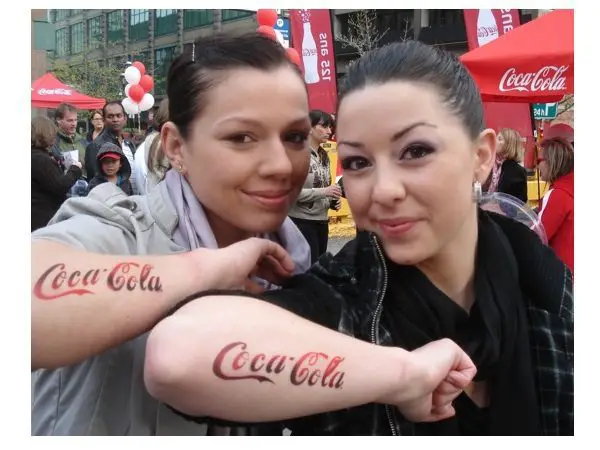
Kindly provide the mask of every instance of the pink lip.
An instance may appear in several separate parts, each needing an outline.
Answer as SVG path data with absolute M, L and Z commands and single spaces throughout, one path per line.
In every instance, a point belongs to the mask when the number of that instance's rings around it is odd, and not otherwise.
M 246 195 L 264 207 L 268 209 L 280 209 L 288 203 L 290 191 L 258 191 L 254 192 L 244 192 Z
M 401 219 L 389 219 L 385 220 L 379 220 L 375 222 L 384 235 L 388 237 L 399 237 L 405 234 L 412 229 L 417 222 L 417 220 Z

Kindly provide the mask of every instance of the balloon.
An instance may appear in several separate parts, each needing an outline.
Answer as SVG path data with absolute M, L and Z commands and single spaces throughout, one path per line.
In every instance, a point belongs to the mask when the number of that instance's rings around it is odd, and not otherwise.
M 126 97 L 129 97 L 129 91 L 132 85 L 133 84 L 127 84 L 124 90 L 124 93 Z
M 130 84 L 134 85 L 139 83 L 141 77 L 141 73 L 140 72 L 136 67 L 132 66 L 131 66 L 126 69 L 124 73 L 126 81 Z
M 278 39 L 277 38 L 275 31 L 272 27 L 264 26 L 266 25 L 262 25 L 258 27 L 257 32 L 261 34 L 274 40 Z
M 139 103 L 142 99 L 143 98 L 145 93 L 143 88 L 138 84 L 133 84 L 135 85 L 132 85 L 129 91 L 129 98 L 135 103 Z
M 299 67 L 301 67 L 301 59 L 299 54 L 298 51 L 293 48 L 288 48 L 287 50 L 286 48 L 287 55 L 290 60 Z
M 258 24 L 263 26 L 274 27 L 277 21 L 278 15 L 275 9 L 258 9 L 256 16 Z
M 138 61 L 136 61 L 132 63 L 132 67 L 136 67 L 139 71 L 142 76 L 145 74 L 145 68 L 144 64 Z
M 141 101 L 139 103 L 139 107 L 141 111 L 146 111 L 150 109 L 154 106 L 154 98 L 151 94 L 147 93 L 143 96 L 143 97 Z
M 154 82 L 152 77 L 148 75 L 143 75 L 139 81 L 139 85 L 143 88 L 146 93 L 150 92 L 153 88 L 154 86 Z
M 139 108 L 138 104 L 134 103 L 129 97 L 127 97 L 122 100 L 122 105 L 125 111 L 128 115 L 138 114 L 139 112 Z

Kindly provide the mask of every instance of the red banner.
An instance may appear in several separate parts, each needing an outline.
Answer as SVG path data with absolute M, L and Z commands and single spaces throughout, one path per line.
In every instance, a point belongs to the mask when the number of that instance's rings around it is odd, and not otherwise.
M 309 105 L 311 110 L 318 109 L 330 113 L 335 113 L 337 100 L 337 89 L 332 27 L 331 24 L 330 9 L 291 9 L 290 14 L 290 20 L 292 47 L 296 49 L 301 57 L 301 64 L 309 96 Z
M 518 9 L 464 9 L 464 18 L 469 48 L 471 50 L 486 44 L 520 25 Z M 492 128 L 498 131 L 503 128 L 511 128 L 517 130 L 526 141 L 524 162 L 526 167 L 531 167 L 533 163 L 531 156 L 533 152 L 534 141 L 531 118 L 531 109 L 529 103 L 506 103 L 484 102 L 485 119 L 487 127 Z

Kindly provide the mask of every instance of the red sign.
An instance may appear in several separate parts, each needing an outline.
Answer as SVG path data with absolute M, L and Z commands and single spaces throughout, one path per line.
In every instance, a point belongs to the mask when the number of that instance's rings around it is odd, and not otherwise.
M 492 41 L 520 25 L 518 9 L 465 9 L 464 15 L 467 37 L 470 51 Z M 492 128 L 498 131 L 503 128 L 511 128 L 517 130 L 526 141 L 526 154 L 532 152 L 534 143 L 531 116 L 531 109 L 529 103 L 511 103 L 483 102 L 486 123 L 487 127 Z M 516 77 L 504 80 L 509 84 L 515 82 Z M 525 161 L 531 159 L 526 155 Z
M 291 9 L 290 14 L 290 19 L 292 47 L 297 50 L 301 57 L 301 64 L 309 96 L 309 105 L 311 110 L 318 109 L 330 113 L 335 113 L 337 100 L 337 89 L 335 63 L 331 23 L 330 10 L 326 9 Z

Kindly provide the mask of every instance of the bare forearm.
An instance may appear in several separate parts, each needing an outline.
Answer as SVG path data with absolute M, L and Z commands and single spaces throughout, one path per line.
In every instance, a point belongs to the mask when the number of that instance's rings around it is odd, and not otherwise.
M 251 422 L 285 419 L 344 408 L 372 402 L 380 402 L 388 393 L 397 388 L 404 374 L 400 369 L 410 354 L 398 348 L 379 347 L 322 327 L 266 302 L 242 297 L 200 297 L 154 327 L 148 341 L 145 373 L 146 385 L 152 395 L 187 414 L 214 417 L 232 421 Z
M 32 369 L 57 367 L 72 364 L 133 338 L 149 329 L 180 299 L 191 293 L 190 284 L 181 270 L 181 259 L 186 255 L 160 256 L 121 256 L 96 254 L 80 251 L 58 243 L 39 240 L 32 243 L 32 294 L 31 298 L 32 316 Z

